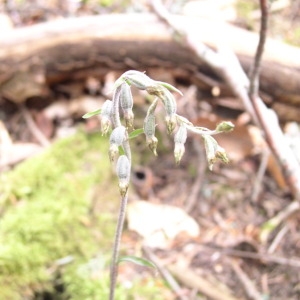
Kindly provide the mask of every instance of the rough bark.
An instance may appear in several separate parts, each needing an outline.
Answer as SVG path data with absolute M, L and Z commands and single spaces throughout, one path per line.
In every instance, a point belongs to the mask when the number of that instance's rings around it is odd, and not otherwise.
M 19 103 L 32 96 L 41 94 L 44 86 L 68 79 L 76 79 L 85 77 L 89 74 L 96 74 L 101 77 L 109 70 L 124 70 L 130 68 L 145 70 L 150 67 L 158 66 L 182 71 L 182 76 L 194 83 L 201 84 L 202 77 L 212 78 L 214 83 L 219 81 L 218 76 L 188 49 L 174 41 L 173 33 L 152 14 L 128 14 L 124 15 L 91 16 L 77 19 L 58 20 L 25 28 L 15 29 L 0 36 L 0 95 Z M 300 49 L 272 40 L 268 40 L 261 70 L 261 90 L 283 120 L 300 120 Z M 200 41 L 214 48 L 219 44 L 226 43 L 238 56 L 244 69 L 248 71 L 251 65 L 258 38 L 256 34 L 226 24 L 204 19 L 197 19 L 178 16 L 173 18 L 184 28 L 196 31 Z M 204 85 L 209 86 L 209 79 Z

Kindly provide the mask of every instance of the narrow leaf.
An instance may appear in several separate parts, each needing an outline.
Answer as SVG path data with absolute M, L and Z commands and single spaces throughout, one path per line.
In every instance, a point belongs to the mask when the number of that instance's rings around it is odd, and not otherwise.
M 129 135 L 129 139 L 132 139 L 138 136 L 139 136 L 139 135 L 144 133 L 144 129 L 142 128 L 138 128 L 140 129 L 133 130 Z
M 169 90 L 176 92 L 183 96 L 183 93 L 179 90 L 173 86 L 167 83 L 159 81 L 156 81 L 157 83 L 163 86 Z
M 156 265 L 152 262 L 146 259 L 140 257 L 132 256 L 123 256 L 119 258 L 118 263 L 123 262 L 129 262 L 142 266 L 152 268 L 156 270 L 157 269 Z
M 82 118 L 86 119 L 96 115 L 99 115 L 101 113 L 101 109 L 97 109 L 97 110 L 87 113 L 82 116 Z

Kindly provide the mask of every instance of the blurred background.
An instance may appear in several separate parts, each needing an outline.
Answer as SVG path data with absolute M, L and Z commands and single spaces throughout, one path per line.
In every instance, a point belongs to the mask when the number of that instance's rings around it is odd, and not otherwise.
M 213 171 L 209 171 L 202 140 L 199 136 L 189 135 L 184 156 L 179 166 L 175 165 L 173 136 L 166 135 L 163 107 L 159 105 L 157 119 L 158 157 L 153 156 L 142 135 L 132 140 L 133 166 L 126 223 L 120 254 L 142 256 L 158 265 L 158 273 L 144 266 L 122 262 L 120 266 L 116 299 L 150 300 L 185 299 L 300 299 L 300 224 L 299 205 L 292 203 L 293 198 L 278 164 L 268 152 L 265 141 L 243 106 L 218 75 L 185 48 L 173 41 L 173 33 L 155 17 L 149 1 L 72 0 L 48 1 L 1 0 L 0 6 L 0 297 L 4 300 L 108 299 L 109 265 L 119 203 L 118 183 L 107 155 L 109 140 L 100 134 L 100 118 L 81 119 L 84 114 L 100 108 L 106 99 L 111 99 L 114 81 L 129 68 L 144 71 L 153 79 L 167 82 L 177 87 L 184 95 L 175 94 L 179 114 L 187 118 L 196 125 L 212 129 L 224 119 L 236 124 L 233 132 L 217 136 L 218 142 L 226 151 L 230 160 L 228 164 L 216 163 Z M 275 41 L 264 56 L 266 62 L 262 68 L 260 97 L 278 114 L 282 128 L 299 161 L 300 146 L 299 113 L 300 49 L 300 0 L 278 0 L 270 1 L 270 16 L 268 37 Z M 231 50 L 237 54 L 246 73 L 250 70 L 258 38 L 260 13 L 258 1 L 229 0 L 201 1 L 165 0 L 163 4 L 171 14 L 180 15 L 183 21 L 196 20 L 207 27 L 193 28 L 214 49 L 228 39 Z M 152 98 L 133 87 L 135 128 L 141 128 Z

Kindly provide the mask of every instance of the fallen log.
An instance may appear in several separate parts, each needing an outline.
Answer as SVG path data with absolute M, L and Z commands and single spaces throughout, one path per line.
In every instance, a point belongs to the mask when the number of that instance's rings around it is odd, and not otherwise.
M 16 102 L 21 102 L 32 96 L 41 95 L 44 87 L 61 81 L 84 78 L 90 74 L 95 74 L 101 78 L 110 70 L 124 70 L 130 68 L 142 70 L 152 67 L 163 67 L 170 70 L 178 69 L 186 80 L 201 85 L 198 78 L 212 78 L 213 85 L 218 84 L 222 85 L 218 76 L 190 50 L 174 40 L 172 31 L 155 16 L 150 14 L 134 14 L 118 15 L 110 15 L 63 19 L 9 31 L 0 35 L 0 95 Z M 300 121 L 300 49 L 269 39 L 265 48 L 264 60 L 262 64 L 260 88 L 269 105 L 274 107 L 282 120 L 291 120 Z M 258 40 L 258 35 L 231 25 L 206 19 L 177 16 L 173 17 L 185 30 L 196 31 L 200 41 L 215 49 L 218 44 L 226 43 L 237 55 L 245 71 L 249 71 Z M 211 88 L 209 80 L 202 82 L 202 87 Z

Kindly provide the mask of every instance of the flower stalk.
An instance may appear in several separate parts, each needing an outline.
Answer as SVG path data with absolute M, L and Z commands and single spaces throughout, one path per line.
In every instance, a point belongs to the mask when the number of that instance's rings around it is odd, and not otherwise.
M 103 105 L 102 109 L 85 115 L 85 118 L 100 113 L 101 123 L 101 131 L 102 135 L 106 134 L 112 129 L 109 140 L 110 145 L 109 150 L 109 157 L 112 163 L 116 161 L 116 174 L 119 180 L 119 189 L 121 197 L 121 201 L 113 249 L 110 273 L 110 287 L 109 300 L 114 300 L 115 290 L 118 272 L 118 264 L 121 236 L 123 229 L 128 198 L 128 190 L 130 182 L 131 162 L 131 152 L 128 131 L 133 129 L 134 116 L 133 111 L 133 98 L 131 92 L 131 86 L 144 90 L 150 95 L 156 96 L 153 101 L 148 110 L 144 120 L 143 131 L 146 137 L 146 144 L 156 157 L 158 140 L 155 135 L 156 123 L 156 108 L 159 102 L 164 106 L 167 133 L 171 135 L 177 127 L 177 129 L 174 135 L 174 155 L 176 164 L 179 164 L 185 152 L 185 145 L 189 132 L 199 135 L 203 138 L 209 167 L 212 171 L 213 164 L 218 160 L 227 163 L 228 159 L 225 151 L 212 136 L 224 132 L 230 132 L 235 126 L 230 122 L 223 122 L 217 125 L 214 130 L 210 130 L 204 127 L 199 127 L 195 126 L 186 118 L 177 114 L 177 104 L 172 92 L 177 92 L 182 95 L 180 91 L 168 83 L 153 80 L 144 73 L 133 70 L 129 70 L 121 75 L 119 79 L 115 82 L 114 91 L 112 100 L 106 100 Z M 120 109 L 122 109 L 123 121 L 120 117 Z

